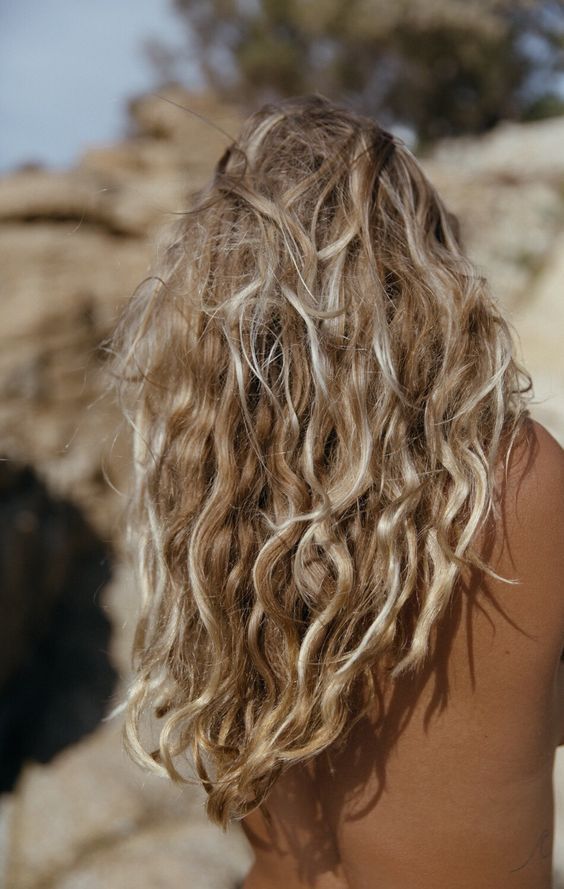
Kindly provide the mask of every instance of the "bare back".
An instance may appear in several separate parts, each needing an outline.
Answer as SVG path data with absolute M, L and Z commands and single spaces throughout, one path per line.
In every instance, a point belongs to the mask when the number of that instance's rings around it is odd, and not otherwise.
M 259 809 L 242 822 L 257 859 L 243 889 L 446 889 L 551 889 L 553 818 L 552 770 L 556 746 L 564 741 L 564 663 L 561 659 L 564 636 L 564 451 L 541 425 L 530 422 L 526 442 L 515 448 L 503 496 L 503 521 L 480 540 L 481 554 L 500 576 L 518 578 L 519 585 L 509 585 L 469 570 L 461 580 L 448 613 L 438 627 L 432 658 L 417 679 L 408 676 L 392 684 L 375 673 L 378 690 L 372 712 L 355 727 L 342 750 L 327 752 L 305 766 L 292 768 L 277 783 L 267 801 L 270 825 Z

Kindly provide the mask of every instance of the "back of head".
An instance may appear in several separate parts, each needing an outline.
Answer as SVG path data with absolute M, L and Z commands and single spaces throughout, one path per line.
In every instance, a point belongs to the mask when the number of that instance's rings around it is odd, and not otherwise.
M 155 273 L 130 300 L 115 336 L 116 365 L 135 438 L 135 478 L 131 514 L 140 558 L 143 604 L 135 641 L 136 678 L 130 695 L 126 737 L 132 754 L 180 779 L 177 756 L 189 750 L 207 792 L 209 817 L 224 824 L 258 806 L 282 770 L 345 737 L 351 722 L 351 700 L 361 702 L 373 665 L 385 659 L 394 676 L 424 663 L 432 630 L 450 600 L 461 566 L 472 563 L 488 571 L 472 548 L 473 538 L 495 507 L 494 467 L 521 427 L 530 380 L 514 361 L 511 330 L 463 251 L 456 224 L 408 149 L 372 121 L 315 94 L 264 106 L 246 121 L 238 138 L 223 154 L 208 185 L 192 196 Z M 158 751 L 146 754 L 139 719 L 151 708 L 161 720 Z

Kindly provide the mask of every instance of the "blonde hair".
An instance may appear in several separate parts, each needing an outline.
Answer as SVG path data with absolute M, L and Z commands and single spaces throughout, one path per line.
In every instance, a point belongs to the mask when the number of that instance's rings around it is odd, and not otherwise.
M 477 532 L 496 509 L 494 471 L 506 442 L 511 448 L 525 416 L 530 377 L 514 360 L 512 334 L 501 312 L 461 248 L 457 225 L 407 147 L 373 122 L 316 94 L 265 105 L 250 117 L 217 164 L 211 181 L 189 199 L 153 276 L 139 287 L 125 310 L 112 344 L 123 402 L 135 436 L 131 522 L 138 558 L 143 603 L 134 643 L 134 677 L 127 704 L 126 743 L 133 757 L 184 782 L 177 757 L 189 753 L 206 792 L 208 817 L 224 826 L 259 806 L 282 771 L 345 738 L 355 716 L 355 691 L 368 686 L 375 663 L 391 665 L 391 678 L 420 667 L 428 652 L 431 632 L 448 603 L 464 564 L 492 573 L 471 546 Z M 157 751 L 143 740 L 143 715 L 152 712 L 159 718 Z

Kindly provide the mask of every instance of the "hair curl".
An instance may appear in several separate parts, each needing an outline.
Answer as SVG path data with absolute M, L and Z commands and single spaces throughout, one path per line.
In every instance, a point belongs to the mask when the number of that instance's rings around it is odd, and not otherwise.
M 206 791 L 208 817 L 224 826 L 260 805 L 282 769 L 319 753 L 348 732 L 355 689 L 369 685 L 372 666 L 385 660 L 393 677 L 424 663 L 432 629 L 447 605 L 462 566 L 472 564 L 492 574 L 471 546 L 476 533 L 496 507 L 494 470 L 506 441 L 510 449 L 525 416 L 531 378 L 515 361 L 510 327 L 462 249 L 457 225 L 408 149 L 369 119 L 316 95 L 266 104 L 246 121 L 237 140 L 222 155 L 208 184 L 190 197 L 152 277 L 141 284 L 127 305 L 112 342 L 125 412 L 134 431 L 134 479 L 131 520 L 138 554 L 143 603 L 134 641 L 134 678 L 128 700 L 125 743 L 135 759 L 185 781 L 174 761 L 189 752 Z M 157 751 L 142 741 L 142 716 L 151 710 L 160 718 Z

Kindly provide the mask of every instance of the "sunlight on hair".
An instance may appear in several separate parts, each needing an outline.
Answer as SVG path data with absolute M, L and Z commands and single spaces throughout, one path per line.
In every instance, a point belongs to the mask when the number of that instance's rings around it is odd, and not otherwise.
M 495 469 L 513 445 L 526 417 L 530 377 L 515 361 L 511 328 L 460 245 L 457 225 L 407 147 L 371 120 L 315 94 L 266 105 L 249 117 L 203 189 L 191 195 L 151 278 L 141 284 L 127 305 L 111 345 L 121 402 L 134 434 L 134 475 L 129 524 L 139 577 L 141 609 L 134 642 L 134 677 L 127 703 L 127 745 L 135 759 L 180 781 L 179 758 L 191 761 L 208 794 L 208 815 L 223 826 L 259 806 L 283 769 L 320 753 L 349 730 L 351 690 L 385 657 L 394 677 L 422 666 L 429 651 L 430 634 L 449 602 L 464 564 L 489 572 L 471 544 L 495 508 Z M 148 751 L 141 740 L 140 719 L 148 712 L 159 716 L 159 751 Z

